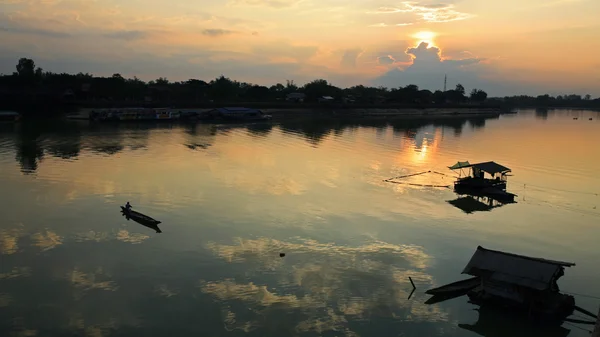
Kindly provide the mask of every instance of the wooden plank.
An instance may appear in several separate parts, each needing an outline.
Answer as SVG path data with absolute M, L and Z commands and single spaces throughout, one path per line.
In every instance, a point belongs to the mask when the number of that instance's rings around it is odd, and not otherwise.
M 599 308 L 598 318 L 597 318 L 595 327 L 593 333 L 592 332 L 592 337 L 600 337 L 600 310 Z

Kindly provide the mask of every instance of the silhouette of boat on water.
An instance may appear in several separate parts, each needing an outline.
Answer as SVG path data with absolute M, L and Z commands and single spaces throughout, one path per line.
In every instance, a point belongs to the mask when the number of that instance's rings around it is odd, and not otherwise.
M 472 290 L 481 284 L 481 280 L 480 277 L 473 277 L 471 278 L 455 282 L 448 284 L 435 288 L 427 290 L 425 293 L 433 296 L 424 303 L 428 304 L 432 304 L 444 301 L 465 295 Z
M 507 202 L 513 202 L 516 195 L 506 191 L 507 177 L 512 169 L 496 163 L 492 161 L 472 164 L 467 161 L 463 162 L 459 162 L 447 168 L 451 170 L 458 171 L 459 175 L 457 179 L 454 183 L 454 191 L 460 194 L 466 193 L 471 194 L 478 193 L 476 194 L 489 196 L 496 200 Z
M 129 209 L 124 206 L 120 206 L 121 208 L 122 215 L 126 217 L 127 220 L 133 220 L 138 223 L 149 228 L 154 229 L 158 233 L 163 233 L 158 226 L 161 222 L 161 221 L 156 220 L 151 217 L 136 211 Z

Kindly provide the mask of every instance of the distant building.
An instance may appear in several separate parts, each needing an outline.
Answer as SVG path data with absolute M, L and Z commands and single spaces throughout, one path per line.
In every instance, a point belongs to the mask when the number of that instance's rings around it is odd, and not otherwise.
M 286 95 L 286 101 L 299 102 L 303 102 L 305 99 L 306 95 L 303 93 L 291 93 Z
M 330 96 L 323 96 L 318 99 L 319 102 L 330 102 L 334 101 L 334 98 Z

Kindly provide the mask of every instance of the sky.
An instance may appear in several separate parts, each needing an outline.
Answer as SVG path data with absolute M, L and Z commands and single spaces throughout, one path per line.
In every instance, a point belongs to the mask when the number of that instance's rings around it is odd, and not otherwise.
M 174 0 L 0 0 L 0 73 L 12 74 L 19 57 L 28 57 L 46 71 L 75 73 L 86 72 L 99 76 L 109 76 L 115 73 L 147 80 L 165 77 L 172 81 L 194 78 L 209 81 L 221 75 L 240 81 L 268 85 L 294 80 L 298 85 L 322 77 L 340 88 L 363 84 L 393 88 L 413 84 L 428 90 L 442 90 L 446 74 L 449 89 L 460 83 L 468 90 L 479 87 L 493 96 L 520 94 L 589 94 L 600 97 L 600 22 L 596 19 L 600 9 L 599 0 L 470 0 L 401 1 L 385 0 Z

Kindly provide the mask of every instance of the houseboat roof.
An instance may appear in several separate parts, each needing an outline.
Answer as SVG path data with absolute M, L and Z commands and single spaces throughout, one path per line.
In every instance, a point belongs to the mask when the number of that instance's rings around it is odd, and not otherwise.
M 487 173 L 491 174 L 502 173 L 506 173 L 511 172 L 511 169 L 499 164 L 492 161 L 471 164 L 467 161 L 463 162 L 458 161 L 457 163 L 449 167 L 449 169 L 453 170 L 465 168 L 476 168 Z
M 510 283 L 537 290 L 545 290 L 550 288 L 553 281 L 562 275 L 560 273 L 563 267 L 567 267 L 574 266 L 574 263 L 550 260 L 525 256 L 498 251 L 491 250 L 478 246 L 476 251 L 462 273 L 474 276 L 480 276 L 495 281 Z
M 471 164 L 467 161 L 462 162 L 458 161 L 457 163 L 452 166 L 447 167 L 452 170 L 460 169 L 463 168 L 467 168 L 471 167 Z
M 490 174 L 502 173 L 506 173 L 511 171 L 511 169 L 504 166 L 496 163 L 492 161 L 488 161 L 490 162 L 485 162 L 473 164 L 471 166 L 479 169 L 480 170 Z

